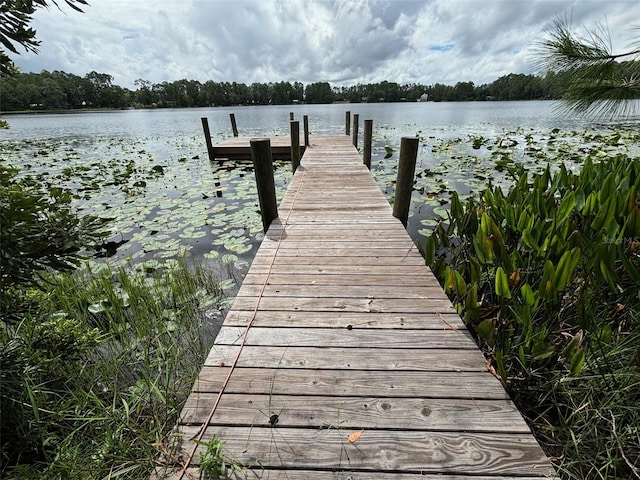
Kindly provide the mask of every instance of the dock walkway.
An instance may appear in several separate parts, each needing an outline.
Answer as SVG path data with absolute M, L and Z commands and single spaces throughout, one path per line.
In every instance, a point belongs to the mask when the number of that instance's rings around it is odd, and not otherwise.
M 222 142 L 208 147 L 209 159 L 214 160 L 232 159 L 239 160 L 250 160 L 251 156 L 250 143 L 251 137 L 232 137 Z M 270 138 L 271 148 L 272 154 L 274 159 L 291 160 L 291 141 L 289 136 L 275 136 Z M 304 138 L 300 142 L 300 149 L 302 155 L 305 151 Z
M 232 306 L 183 411 L 177 430 L 183 435 L 184 458 L 195 451 L 188 469 L 167 478 L 197 478 L 201 445 L 215 436 L 224 442 L 223 459 L 245 467 L 232 478 L 379 480 L 542 479 L 554 475 L 550 463 L 498 380 L 487 370 L 484 358 L 433 275 L 358 155 L 348 136 L 313 138 L 280 206 L 279 217 L 272 223 Z

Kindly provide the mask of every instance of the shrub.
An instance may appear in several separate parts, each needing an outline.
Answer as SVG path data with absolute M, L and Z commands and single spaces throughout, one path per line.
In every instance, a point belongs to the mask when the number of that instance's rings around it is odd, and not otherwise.
M 522 411 L 530 420 L 551 455 L 564 458 L 564 467 L 578 478 L 605 478 L 610 475 L 623 476 L 635 469 L 640 456 L 638 390 L 640 383 L 640 324 L 639 320 L 640 248 L 640 161 L 622 155 L 597 163 L 588 158 L 579 174 L 569 173 L 563 165 L 554 175 L 549 169 L 532 177 L 521 167 L 511 167 L 518 180 L 506 194 L 499 188 L 488 187 L 477 199 L 471 198 L 463 205 L 454 192 L 447 226 L 441 223 L 427 241 L 424 252 L 427 261 L 489 357 L 492 371 L 500 378 Z M 576 443 L 575 422 L 581 423 L 586 440 Z M 606 439 L 617 448 L 602 449 Z M 591 443 L 592 450 L 585 454 L 583 446 Z M 602 459 L 603 451 L 609 452 L 606 461 Z
M 5 322 L 17 322 L 27 306 L 21 287 L 25 285 L 37 285 L 41 274 L 48 270 L 66 271 L 75 268 L 80 260 L 80 252 L 105 236 L 99 229 L 105 221 L 93 216 L 77 217 L 71 207 L 71 192 L 55 187 L 45 188 L 28 177 L 18 178 L 18 170 L 0 164 L 0 311 Z

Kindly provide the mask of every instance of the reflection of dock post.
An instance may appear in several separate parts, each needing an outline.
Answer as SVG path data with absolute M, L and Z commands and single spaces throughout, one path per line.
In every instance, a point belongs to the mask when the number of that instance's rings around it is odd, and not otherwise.
M 230 117 L 233 134 L 234 137 L 238 137 L 238 132 L 236 123 L 235 114 L 231 113 L 230 112 Z
M 300 136 L 299 121 L 290 121 L 291 143 L 291 154 L 292 172 L 295 173 L 300 164 Z
M 353 145 L 357 150 L 358 142 L 358 138 L 359 118 L 359 114 L 354 114 L 353 117 Z
M 270 140 L 265 138 L 253 139 L 250 141 L 251 149 L 251 156 L 254 168 L 255 175 L 258 193 L 259 203 L 264 231 L 266 233 L 272 221 L 278 217 L 273 167 Z
M 370 171 L 371 167 L 372 140 L 372 132 L 373 120 L 367 118 L 364 122 L 364 136 L 363 143 L 364 141 L 363 150 L 363 162 Z
M 303 118 L 304 138 L 304 143 L 305 147 L 309 147 L 309 128 L 308 115 L 304 115 Z
M 414 182 L 415 170 L 419 141 L 419 137 L 402 137 L 401 142 L 397 179 L 395 190 L 395 199 L 393 207 L 393 216 L 399 219 L 406 228 L 408 220 L 409 211 Z
M 351 112 L 350 111 L 346 111 L 345 116 L 345 135 L 349 136 L 350 134 L 350 116 Z
M 207 149 L 208 156 L 210 161 L 214 161 L 214 151 L 211 139 L 211 136 L 207 117 L 201 117 L 201 120 L 205 138 Z

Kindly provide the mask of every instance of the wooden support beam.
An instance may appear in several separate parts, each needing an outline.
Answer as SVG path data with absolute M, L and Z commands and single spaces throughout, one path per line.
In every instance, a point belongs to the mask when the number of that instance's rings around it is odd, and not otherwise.
M 230 118 L 233 134 L 234 137 L 238 137 L 238 131 L 235 116 L 235 114 L 231 113 L 230 114 Z
M 212 161 L 214 160 L 214 156 L 213 143 L 212 145 L 210 130 L 207 117 L 201 117 L 201 120 L 205 138 L 209 160 Z
M 354 114 L 353 117 L 353 145 L 356 149 L 358 145 L 358 136 L 359 118 L 359 114 Z
M 350 126 L 351 116 L 350 118 L 351 113 L 350 111 L 346 111 L 345 116 L 345 135 L 349 136 L 350 134 Z
M 300 164 L 300 134 L 299 121 L 291 121 L 290 124 L 291 148 L 291 157 L 292 171 L 295 175 L 295 173 Z
M 309 140 L 309 128 L 308 115 L 304 115 L 303 118 L 304 138 L 304 144 L 306 148 L 310 145 Z
M 367 118 L 364 122 L 364 129 L 363 162 L 370 171 L 371 168 L 371 163 L 372 141 L 372 136 L 373 120 Z
M 407 226 L 411 197 L 413 189 L 415 170 L 419 141 L 419 137 L 402 137 L 401 144 L 397 180 L 395 190 L 395 199 L 393 209 L 393 216 L 399 219 L 405 227 Z
M 263 139 L 253 139 L 250 141 L 251 149 L 251 156 L 254 168 L 263 227 L 266 233 L 272 221 L 278 216 L 273 168 L 270 140 L 262 138 Z

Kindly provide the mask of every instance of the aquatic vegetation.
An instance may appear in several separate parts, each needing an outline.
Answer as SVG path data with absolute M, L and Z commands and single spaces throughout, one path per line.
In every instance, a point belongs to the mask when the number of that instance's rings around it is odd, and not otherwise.
M 609 129 L 577 131 L 562 131 L 555 129 L 546 132 L 528 131 L 521 129 L 500 132 L 496 135 L 469 133 L 462 137 L 446 132 L 425 136 L 420 130 L 396 129 L 386 127 L 374 137 L 372 172 L 378 184 L 389 199 L 393 201 L 399 145 L 399 138 L 404 135 L 419 135 L 421 145 L 417 160 L 412 210 L 407 228 L 415 242 L 422 242 L 432 233 L 437 221 L 446 220 L 448 211 L 442 207 L 447 205 L 454 191 L 462 202 L 485 189 L 488 185 L 497 186 L 506 191 L 518 176 L 519 169 L 523 168 L 532 173 L 542 173 L 548 166 L 553 173 L 562 166 L 573 172 L 579 171 L 588 156 L 603 160 L 621 154 L 640 155 L 640 134 L 635 129 Z M 392 158 L 384 159 L 382 151 L 395 135 L 397 144 Z
M 423 245 L 425 258 L 487 355 L 489 368 L 505 386 L 566 478 L 629 478 L 637 469 L 640 409 L 636 398 L 640 381 L 640 295 L 640 258 L 638 247 L 640 236 L 640 158 L 612 152 L 604 145 L 587 154 L 577 174 L 561 163 L 532 175 L 522 164 L 510 168 L 515 178 L 509 189 L 493 186 L 462 201 L 454 191 L 446 221 L 439 223 Z
M 230 253 L 244 255 L 255 249 L 259 243 L 255 237 L 262 230 L 253 175 L 249 162 L 210 162 L 201 153 L 203 140 L 195 135 L 178 148 L 164 144 L 158 139 L 93 138 L 89 139 L 30 140 L 0 143 L 0 149 L 20 171 L 20 177 L 29 178 L 47 188 L 60 187 L 72 191 L 72 205 L 80 216 L 90 214 L 107 220 L 111 235 L 104 242 L 118 245 L 107 260 L 114 268 L 149 259 L 164 259 Z M 276 162 L 277 195 L 282 198 L 290 177 L 290 169 L 283 162 Z

